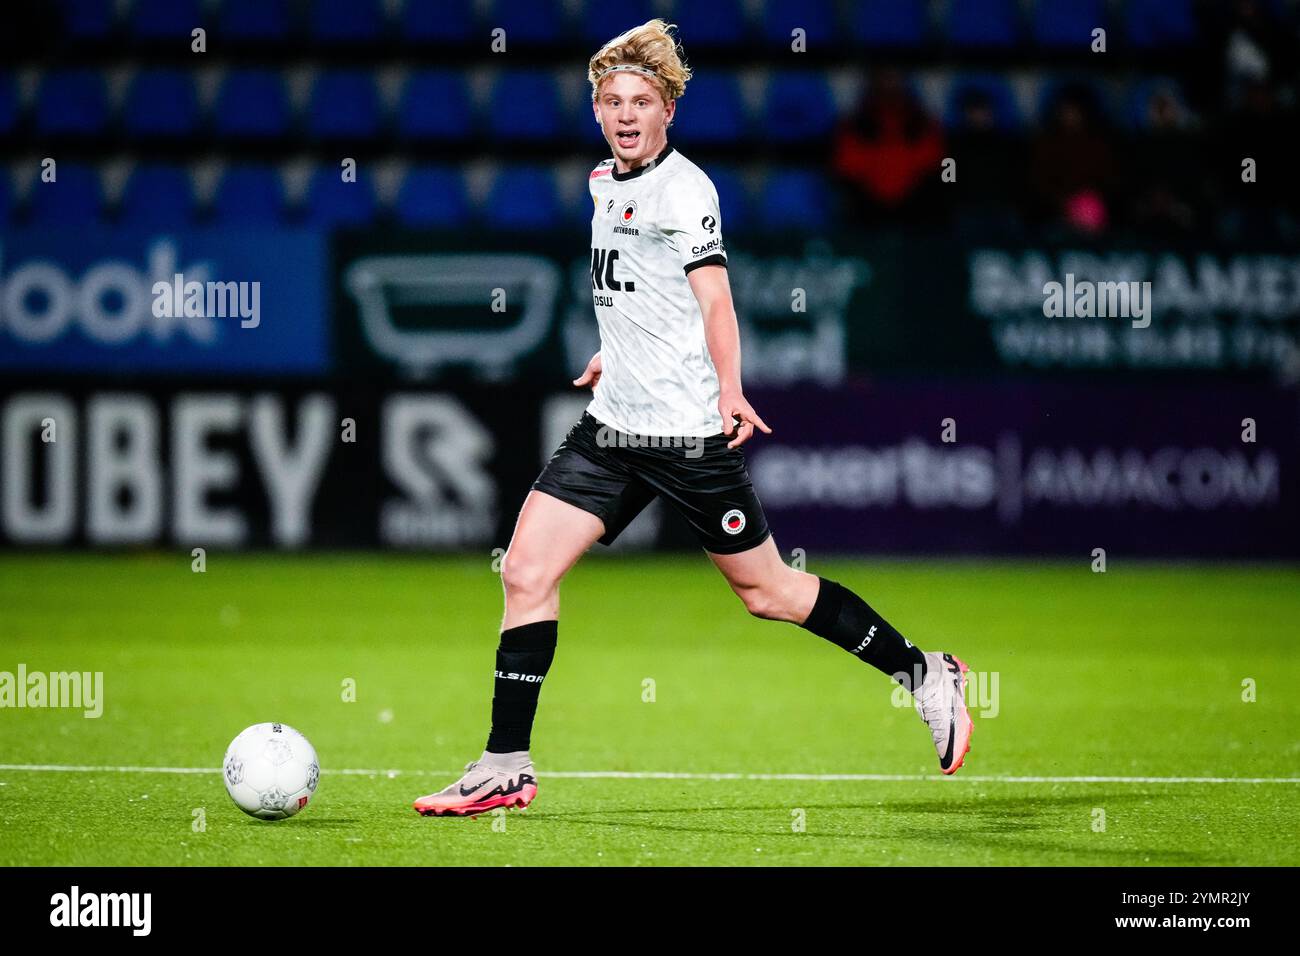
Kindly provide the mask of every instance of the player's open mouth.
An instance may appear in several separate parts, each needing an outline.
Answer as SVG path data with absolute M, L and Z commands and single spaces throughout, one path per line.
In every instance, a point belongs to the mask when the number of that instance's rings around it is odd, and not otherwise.
M 629 147 L 633 146 L 639 140 L 639 131 L 627 131 L 625 132 L 620 132 L 616 134 L 616 140 L 620 146 Z

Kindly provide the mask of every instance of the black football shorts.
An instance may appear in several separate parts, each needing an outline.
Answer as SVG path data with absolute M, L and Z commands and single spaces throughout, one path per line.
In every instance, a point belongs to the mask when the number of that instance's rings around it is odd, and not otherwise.
M 601 543 L 609 545 L 656 496 L 662 498 L 688 522 L 705 550 L 719 554 L 736 554 L 760 545 L 771 533 L 746 468 L 743 450 L 725 447 L 735 437 L 720 434 L 701 438 L 634 436 L 614 430 L 584 411 L 532 487 L 599 517 L 606 527 Z

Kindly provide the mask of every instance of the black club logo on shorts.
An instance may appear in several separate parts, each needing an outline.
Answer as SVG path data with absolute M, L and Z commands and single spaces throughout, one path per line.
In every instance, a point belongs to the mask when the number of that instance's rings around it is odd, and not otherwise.
M 722 521 L 722 527 L 725 533 L 732 535 L 738 534 L 745 528 L 746 520 L 744 513 L 738 509 L 733 509 L 724 514 Z

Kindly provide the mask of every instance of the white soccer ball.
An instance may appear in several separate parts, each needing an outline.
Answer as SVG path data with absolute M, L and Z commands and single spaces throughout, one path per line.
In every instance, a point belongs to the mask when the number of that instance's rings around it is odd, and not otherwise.
M 263 820 L 279 820 L 293 816 L 305 807 L 318 784 L 320 770 L 315 750 L 303 735 L 287 725 L 279 723 L 260 723 L 247 728 L 231 742 L 223 762 L 223 777 L 227 791 L 236 805 L 248 814 Z

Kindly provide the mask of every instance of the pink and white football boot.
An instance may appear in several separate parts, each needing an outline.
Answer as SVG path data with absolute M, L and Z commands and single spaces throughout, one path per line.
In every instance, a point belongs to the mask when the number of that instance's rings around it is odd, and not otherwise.
M 530 760 L 519 769 L 503 769 L 485 764 L 482 758 L 467 764 L 464 775 L 456 782 L 436 793 L 420 797 L 412 806 L 424 816 L 473 816 L 501 807 L 522 809 L 532 802 L 538 791 L 535 771 Z
M 916 710 L 929 727 L 939 757 L 940 769 L 945 774 L 953 774 L 962 766 L 965 754 L 970 750 L 970 740 L 973 730 L 973 723 L 965 702 L 968 666 L 958 658 L 944 652 L 926 652 L 926 676 L 914 697 Z

